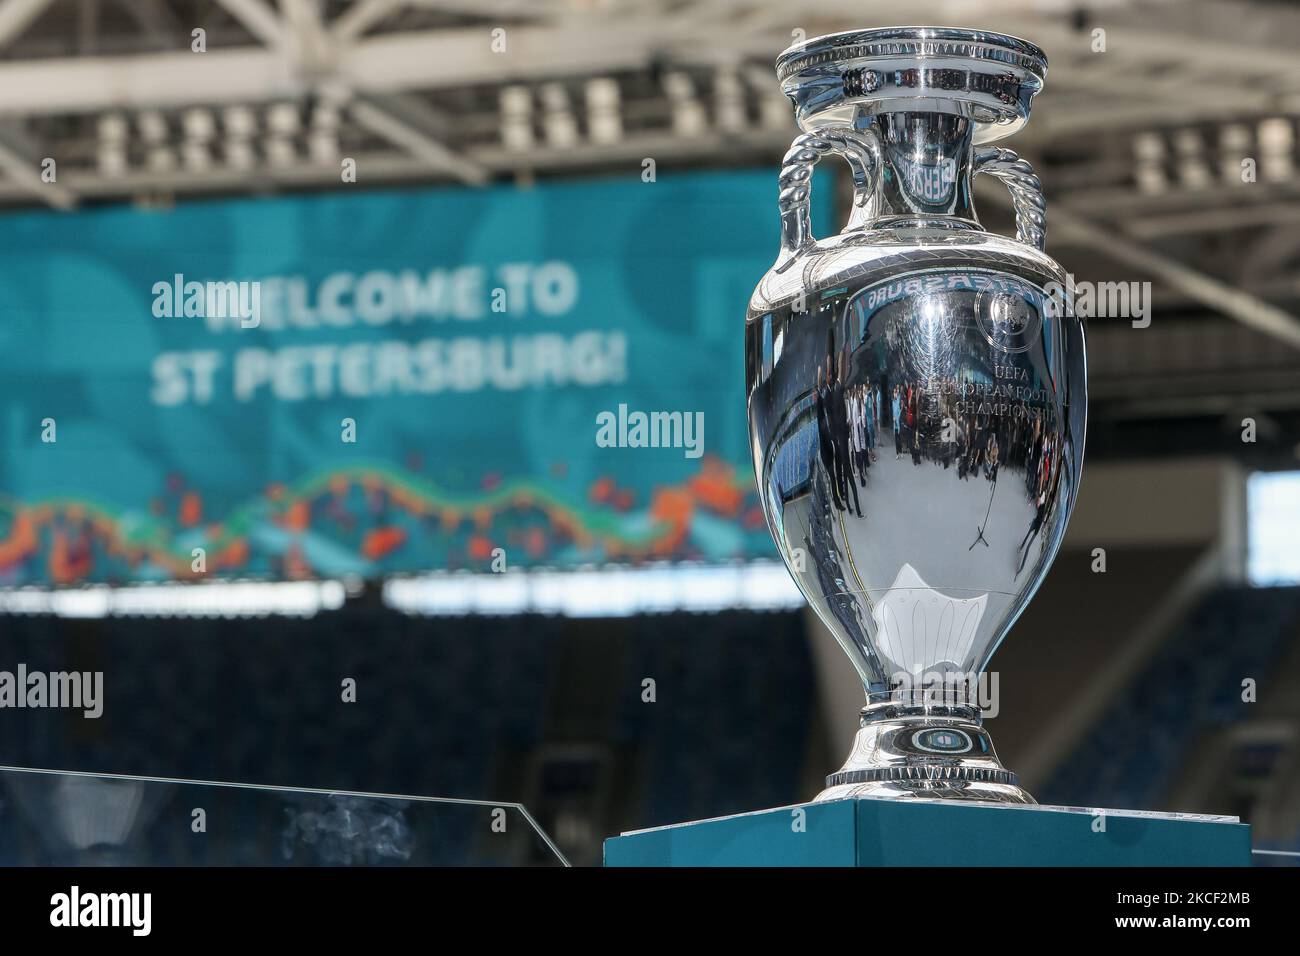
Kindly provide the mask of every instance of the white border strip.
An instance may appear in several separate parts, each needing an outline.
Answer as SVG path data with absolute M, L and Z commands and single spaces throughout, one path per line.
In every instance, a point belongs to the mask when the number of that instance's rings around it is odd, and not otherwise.
M 12 614 L 51 615 L 68 618 L 100 618 L 113 616 L 178 617 L 247 617 L 273 615 L 309 617 L 323 610 L 333 610 L 342 606 L 346 593 L 345 585 L 338 581 L 305 581 L 301 582 L 217 582 L 201 584 L 166 584 L 119 587 L 97 586 L 59 590 L 25 589 L 0 590 L 0 612 Z
M 647 568 L 594 568 L 572 571 L 456 572 L 387 579 L 382 586 L 385 605 L 404 613 L 421 616 L 508 615 L 534 613 L 580 618 L 616 617 L 677 611 L 710 612 L 734 609 L 767 610 L 799 609 L 805 602 L 783 565 L 772 561 L 722 566 L 669 565 Z M 294 582 L 222 582 L 49 589 L 28 588 L 0 590 L 0 614 L 51 615 L 66 618 L 140 617 L 229 618 L 277 615 L 303 618 L 341 607 L 356 583 L 330 580 Z
M 537 613 L 577 617 L 616 617 L 675 611 L 706 612 L 734 609 L 779 610 L 800 608 L 805 602 L 784 566 L 772 561 L 728 566 L 676 566 L 642 569 L 598 569 L 563 572 L 540 571 L 493 574 L 460 573 L 389 579 L 383 586 L 386 605 L 412 615 L 449 616 Z

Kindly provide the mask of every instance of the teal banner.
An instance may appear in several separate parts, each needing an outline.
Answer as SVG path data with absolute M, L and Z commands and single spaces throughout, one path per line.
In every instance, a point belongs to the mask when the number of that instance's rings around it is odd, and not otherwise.
M 445 189 L 191 203 L 164 211 L 125 208 L 16 214 L 0 218 L 0 448 L 0 586 L 230 577 L 288 579 L 460 569 L 488 571 L 666 560 L 726 561 L 774 554 L 757 502 L 746 442 L 742 344 L 745 307 L 754 284 L 774 258 L 779 238 L 774 170 L 467 190 Z

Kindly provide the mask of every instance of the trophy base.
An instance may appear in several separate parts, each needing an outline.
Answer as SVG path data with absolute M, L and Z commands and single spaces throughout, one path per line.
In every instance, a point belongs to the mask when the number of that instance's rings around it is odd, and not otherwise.
M 905 799 L 912 798 L 1036 805 L 1036 800 L 1020 786 L 1016 775 L 1002 767 L 976 707 L 963 704 L 908 704 L 885 702 L 865 706 L 850 756 L 841 769 L 827 777 L 827 788 L 816 797 L 814 803 L 860 797 Z

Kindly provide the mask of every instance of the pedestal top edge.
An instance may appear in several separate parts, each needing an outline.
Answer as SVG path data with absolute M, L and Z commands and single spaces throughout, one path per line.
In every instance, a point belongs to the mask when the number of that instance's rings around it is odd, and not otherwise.
M 734 820 L 809 807 L 821 807 L 860 801 L 887 804 L 913 805 L 920 804 L 968 807 L 989 810 L 1002 810 L 1014 812 L 1045 812 L 1068 813 L 1093 816 L 1123 817 L 1220 824 L 1242 824 L 1239 816 L 1178 812 L 1050 805 L 1015 805 L 991 802 L 915 798 L 903 800 L 873 797 L 857 797 L 814 803 L 803 803 L 677 823 L 621 832 L 618 836 L 631 836 L 681 828 L 686 826 Z

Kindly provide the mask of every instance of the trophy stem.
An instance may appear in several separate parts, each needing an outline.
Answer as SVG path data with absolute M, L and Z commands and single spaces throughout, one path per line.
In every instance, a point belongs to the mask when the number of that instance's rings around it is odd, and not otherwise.
M 1017 776 L 1003 767 L 996 754 L 977 707 L 963 703 L 903 703 L 888 701 L 866 705 L 861 714 L 861 724 L 848 759 L 841 769 L 827 777 L 827 788 L 815 798 L 817 802 L 864 797 L 943 799 L 1035 805 L 1035 799 L 1019 785 Z

